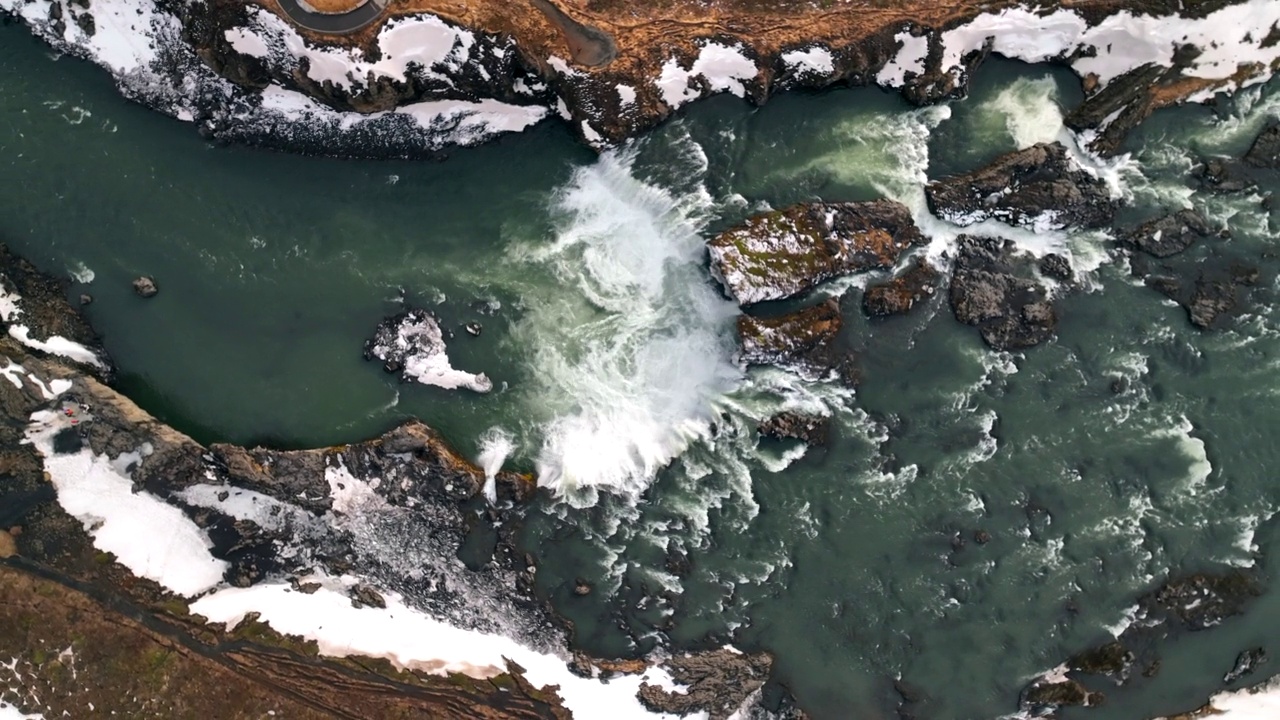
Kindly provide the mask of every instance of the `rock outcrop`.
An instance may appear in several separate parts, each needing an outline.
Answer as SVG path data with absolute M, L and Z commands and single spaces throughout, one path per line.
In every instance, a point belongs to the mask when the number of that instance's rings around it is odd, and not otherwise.
M 808 415 L 788 411 L 774 415 L 759 424 L 758 431 L 761 436 L 781 440 L 797 440 L 814 447 L 826 445 L 830 432 L 830 419 L 822 416 Z
M 939 286 L 940 274 L 926 260 L 917 259 L 909 269 L 886 282 L 869 286 L 863 294 L 863 308 L 867 315 L 874 317 L 882 317 L 907 313 L 920 302 L 934 295 Z
M 0 244 L 0 329 L 30 350 L 44 355 L 61 357 L 84 366 L 99 377 L 108 378 L 114 373 L 110 360 L 97 334 L 67 299 L 68 281 L 55 279 L 42 274 L 26 260 L 13 254 L 6 245 Z
M 454 369 L 447 355 L 444 334 L 435 316 L 427 310 L 414 308 L 385 319 L 379 324 L 373 337 L 365 343 L 364 354 L 366 360 L 379 359 L 388 373 L 398 373 L 403 381 L 432 385 L 448 389 L 465 388 L 482 393 L 492 391 L 493 384 L 484 373 L 473 374 Z
M 1125 244 L 1143 251 L 1157 258 L 1165 258 L 1184 251 L 1197 240 L 1210 234 L 1211 228 L 1205 218 L 1195 210 L 1185 209 L 1147 222 L 1124 233 L 1120 240 Z
M 659 686 L 642 683 L 639 693 L 640 701 L 651 711 L 683 715 L 700 711 L 707 712 L 710 720 L 726 720 L 735 713 L 748 697 L 764 685 L 772 665 L 772 658 L 763 654 L 744 654 L 727 648 L 706 653 L 673 657 L 665 665 L 675 681 L 688 687 L 687 692 L 671 692 Z
M 812 289 L 827 279 L 866 270 L 891 268 L 905 250 L 924 240 L 906 207 L 893 201 L 881 200 L 861 203 L 818 203 L 802 204 L 752 217 L 742 225 L 724 232 L 708 242 L 711 272 L 740 305 L 793 297 Z
M 1274 169 L 1280 168 L 1280 124 L 1272 124 L 1263 131 L 1256 139 L 1243 158 L 1244 162 L 1254 167 Z
M 934 181 L 925 187 L 930 210 L 942 218 L 964 227 L 990 219 L 1039 230 L 1061 229 L 1068 227 L 1094 228 L 1108 225 L 1113 218 L 1116 206 L 1104 181 L 1079 166 L 1060 143 L 1043 143 L 1002 156 L 978 171 Z
M 959 241 L 949 295 L 951 307 L 958 321 L 978 327 L 984 341 L 993 348 L 1000 350 L 1024 349 L 1041 343 L 1054 336 L 1057 320 L 1057 313 L 1045 290 L 1041 285 L 1019 273 L 1019 266 L 1030 266 L 1032 259 L 1018 256 L 1011 241 L 961 235 Z
M 740 316 L 736 325 L 741 346 L 740 360 L 746 365 L 773 365 L 793 371 L 806 378 L 815 380 L 836 378 L 850 385 L 857 383 L 857 372 L 852 353 L 839 347 L 838 339 L 843 323 L 839 299 L 834 297 L 822 303 L 788 314 L 770 317 Z
M 1202 631 L 1216 626 L 1229 617 L 1239 614 L 1262 591 L 1258 581 L 1252 574 L 1236 569 L 1216 573 L 1202 573 L 1173 577 L 1138 599 L 1134 621 L 1115 639 L 1075 655 L 1065 663 L 1034 680 L 1022 694 L 1021 709 L 1032 717 L 1043 717 L 1062 707 L 1074 705 L 1095 705 L 1103 701 L 1103 694 L 1092 687 L 1100 676 L 1115 686 L 1141 682 L 1155 675 L 1160 665 L 1159 648 L 1169 638 L 1188 631 Z M 1224 677 L 1224 684 L 1229 684 L 1250 673 L 1266 658 L 1261 648 L 1240 653 L 1234 668 Z M 1132 672 L 1137 666 L 1146 668 L 1139 675 Z

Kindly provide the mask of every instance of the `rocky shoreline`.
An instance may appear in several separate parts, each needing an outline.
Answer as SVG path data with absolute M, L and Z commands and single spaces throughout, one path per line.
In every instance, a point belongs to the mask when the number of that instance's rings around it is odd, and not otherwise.
M 292 26 L 273 4 L 230 0 L 145 0 L 134 8 L 119 0 L 1 0 L 0 11 L 23 22 L 57 49 L 104 65 L 128 97 L 199 127 L 210 138 L 305 153 L 376 157 L 422 157 L 525 129 L 547 117 L 560 116 L 579 139 L 600 149 L 650 130 L 696 99 L 726 91 L 760 105 L 779 91 L 873 85 L 899 91 L 912 103 L 925 105 L 963 96 L 974 73 L 990 52 L 1028 62 L 1054 62 L 1069 66 L 1081 79 L 1087 98 L 1067 122 L 1087 135 L 1093 152 L 1114 154 L 1126 133 L 1158 107 L 1211 100 L 1213 94 L 1264 80 L 1280 61 L 1280 8 L 1266 0 L 1234 0 L 1186 7 L 1166 0 L 1120 0 L 1042 5 L 1036 12 L 1008 0 L 976 6 L 865 2 L 828 9 L 817 5 L 762 7 L 743 1 L 713 5 L 678 3 L 653 8 L 647 22 L 635 23 L 628 7 L 602 0 L 577 5 L 540 0 L 536 12 L 510 13 L 504 3 L 457 4 L 438 0 L 412 0 L 396 5 L 373 23 L 347 34 L 324 34 Z M 1238 37 L 1222 37 L 1215 27 L 1241 28 Z

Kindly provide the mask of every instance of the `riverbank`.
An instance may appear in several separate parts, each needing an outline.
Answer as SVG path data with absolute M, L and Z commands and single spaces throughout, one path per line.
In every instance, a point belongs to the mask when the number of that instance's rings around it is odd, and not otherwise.
M 518 14 L 502 2 L 462 4 L 439 0 L 363 5 L 350 31 L 331 15 L 315 15 L 334 29 L 324 33 L 293 26 L 274 4 L 224 0 L 178 5 L 146 0 L 137 13 L 115 0 L 78 5 L 67 0 L 2 0 L 0 10 L 18 18 L 54 47 L 105 66 L 128 97 L 197 126 L 210 138 L 293 151 L 344 156 L 423 157 L 524 129 L 558 115 L 579 139 L 596 148 L 612 146 L 661 124 L 690 101 L 726 92 L 760 105 L 777 92 L 878 84 L 921 106 L 963 96 L 988 52 L 1027 62 L 1052 62 L 1068 66 L 1080 77 L 1087 99 L 1067 123 L 1088 135 L 1093 151 L 1114 154 L 1127 133 L 1157 108 L 1203 100 L 1267 79 L 1279 61 L 1280 3 L 1264 0 L 1217 2 L 1182 10 L 1180 3 L 1124 0 L 1065 2 L 1033 12 L 1011 1 L 977 6 L 862 0 L 828 7 L 820 4 L 674 3 L 647 8 L 644 15 L 610 2 L 571 6 L 541 0 Z

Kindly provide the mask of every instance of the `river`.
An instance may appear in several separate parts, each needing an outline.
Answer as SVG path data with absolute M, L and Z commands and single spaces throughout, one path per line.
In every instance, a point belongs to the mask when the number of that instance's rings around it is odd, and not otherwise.
M 706 274 L 704 239 L 756 211 L 804 200 L 901 199 L 942 251 L 958 231 L 928 216 L 921 189 L 925 179 L 975 168 L 1006 151 L 1065 136 L 1060 113 L 1080 100 L 1078 83 L 1066 72 L 994 59 L 982 69 L 967 100 L 921 111 L 876 88 L 784 95 L 757 109 L 729 96 L 702 102 L 645 138 L 599 157 L 576 143 L 558 121 L 434 162 L 341 161 L 209 145 L 187 126 L 120 99 L 107 74 L 82 62 L 55 58 L 22 27 L 0 27 L 0 237 L 45 270 L 78 278 L 72 292 L 94 296 L 86 312 L 122 373 L 118 387 L 154 414 L 200 440 L 301 447 L 372 437 L 411 415 L 425 420 L 469 456 L 536 473 L 552 491 L 531 510 L 524 543 L 540 558 L 539 586 L 579 629 L 578 643 L 600 656 L 733 644 L 774 653 L 780 676 L 813 718 L 893 717 L 895 677 L 923 691 L 925 718 L 995 718 L 1015 711 L 1018 692 L 1031 678 L 1119 630 L 1136 598 L 1171 572 L 1263 564 L 1280 550 L 1276 529 L 1280 364 L 1273 220 L 1255 192 L 1221 196 L 1197 190 L 1188 170 L 1200 154 L 1240 154 L 1280 106 L 1280 83 L 1249 90 L 1219 107 L 1160 111 L 1128 140 L 1126 157 L 1098 166 L 1130 200 L 1123 224 L 1189 204 L 1232 230 L 1231 240 L 1205 240 L 1173 262 L 1183 267 L 1216 252 L 1260 267 L 1263 280 L 1247 313 L 1215 333 L 1193 329 L 1184 311 L 1132 278 L 1102 233 L 1011 234 L 1028 250 L 1069 252 L 1085 286 L 1063 298 L 1058 340 L 1020 354 L 993 353 L 939 301 L 904 317 L 870 323 L 860 312 L 859 282 L 839 281 L 817 291 L 844 296 L 864 378 L 857 392 L 733 364 L 735 307 Z M 1244 647 L 1280 647 L 1280 594 L 1270 590 L 1244 617 L 1170 643 L 1156 678 L 1109 692 L 1105 706 L 1062 714 L 1099 720 L 1144 717 L 1200 706 Z M 405 301 L 433 309 L 449 331 L 452 365 L 493 378 L 492 394 L 400 384 L 360 356 L 363 340 Z M 831 447 L 817 450 L 756 439 L 754 424 L 783 407 L 821 412 L 836 419 Z M 144 303 L 128 283 L 140 273 L 155 276 L 161 293 Z M 571 592 L 578 577 L 596 588 L 585 598 Z M 461 331 L 467 322 L 482 323 L 479 338 Z

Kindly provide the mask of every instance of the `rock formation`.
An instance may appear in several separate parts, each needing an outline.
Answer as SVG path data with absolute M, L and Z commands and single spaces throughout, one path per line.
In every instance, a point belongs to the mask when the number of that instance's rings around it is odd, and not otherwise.
M 892 268 L 903 251 L 923 240 L 906 207 L 893 201 L 881 200 L 861 203 L 818 203 L 802 204 L 752 217 L 742 225 L 724 232 L 708 242 L 712 273 L 739 304 L 745 305 L 799 295 L 834 277 L 872 269 Z
M 958 241 L 958 247 L 949 295 L 954 315 L 960 322 L 978 327 L 984 341 L 993 348 L 1001 350 L 1023 349 L 1044 342 L 1053 336 L 1057 321 L 1056 311 L 1042 286 L 1018 273 L 1018 265 L 1029 265 L 1030 261 L 1020 261 L 1012 242 L 961 235 Z
M 874 317 L 881 317 L 907 313 L 918 303 L 934 295 L 939 286 L 940 274 L 926 260 L 917 259 L 909 269 L 886 282 L 869 286 L 863 294 L 863 308 L 867 315 Z
M 851 353 L 840 348 L 837 339 L 843 324 L 839 299 L 834 297 L 822 303 L 788 314 L 770 317 L 740 316 L 736 325 L 741 345 L 740 361 L 749 365 L 774 365 L 791 370 L 811 380 L 837 378 L 848 384 L 856 384 L 857 372 Z
M 1158 258 L 1165 258 L 1181 252 L 1190 247 L 1195 241 L 1208 235 L 1211 231 L 1209 224 L 1201 214 L 1192 209 L 1185 209 L 1147 222 L 1124 233 L 1121 237 L 1122 242 Z
M 1060 229 L 1068 227 L 1099 228 L 1110 223 L 1115 211 L 1115 204 L 1104 181 L 1080 167 L 1059 143 L 1046 144 L 1042 143 L 1000 157 L 982 169 L 932 182 L 926 188 L 926 196 L 931 210 L 940 217 L 956 224 L 966 226 L 990 219 L 1040 230 Z

